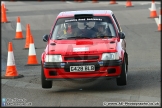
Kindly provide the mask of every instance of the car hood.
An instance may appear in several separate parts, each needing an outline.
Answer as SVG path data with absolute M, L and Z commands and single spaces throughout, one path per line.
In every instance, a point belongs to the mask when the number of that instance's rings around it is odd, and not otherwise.
M 112 38 L 110 39 L 90 39 L 74 40 L 50 40 L 46 48 L 46 53 L 51 54 L 59 54 L 63 55 L 80 54 L 97 54 L 105 52 L 115 52 L 117 51 L 116 47 L 117 49 L 117 38 Z

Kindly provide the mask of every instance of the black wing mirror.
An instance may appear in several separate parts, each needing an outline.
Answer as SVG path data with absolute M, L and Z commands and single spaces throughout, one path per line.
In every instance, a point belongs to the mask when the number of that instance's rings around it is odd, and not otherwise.
M 49 40 L 49 34 L 48 36 L 47 34 L 43 36 L 43 41 L 46 42 Z
M 119 32 L 119 38 L 121 39 L 125 39 L 125 33 L 121 32 Z

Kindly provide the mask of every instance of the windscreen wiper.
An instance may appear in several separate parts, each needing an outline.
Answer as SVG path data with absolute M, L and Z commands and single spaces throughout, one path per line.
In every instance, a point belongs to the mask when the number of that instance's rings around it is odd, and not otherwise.
M 90 37 L 82 36 L 80 36 L 76 37 L 81 39 L 81 38 L 92 39 Z
M 115 36 L 97 36 L 100 37 L 107 37 L 111 38 Z
M 76 36 L 70 36 L 72 37 L 67 37 L 67 39 L 76 38 Z

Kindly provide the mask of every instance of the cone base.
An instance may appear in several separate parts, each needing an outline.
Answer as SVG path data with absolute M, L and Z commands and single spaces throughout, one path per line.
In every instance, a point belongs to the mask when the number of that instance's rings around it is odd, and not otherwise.
M 36 55 L 29 55 L 28 58 L 27 65 L 33 65 L 38 64 L 38 63 Z
M 162 24 L 159 24 L 158 27 L 158 31 L 161 31 L 161 28 Z
M 25 76 L 20 74 L 17 76 L 1 76 L 1 79 L 12 79 L 21 78 Z
M 92 3 L 99 3 L 97 1 L 93 1 Z
M 150 17 L 153 18 L 159 17 L 158 16 L 156 11 L 151 11 L 150 13 Z
M 119 4 L 115 2 L 110 2 L 109 4 L 111 5 L 112 4 Z
M 30 48 L 23 48 L 23 50 L 28 50 Z
M 7 23 L 8 21 L 8 19 L 7 18 L 3 18 L 3 17 L 7 17 L 2 15 L 1 18 L 1 23 Z
M 15 39 L 20 39 L 24 38 L 22 31 L 20 32 L 16 32 Z
M 1 21 L 1 23 L 10 23 L 10 21 Z
M 158 16 L 156 17 L 147 17 L 150 18 L 160 18 Z
M 128 7 L 135 7 L 133 6 L 125 6 Z
M 26 38 L 13 38 L 13 40 L 21 40 Z
M 80 3 L 84 1 L 80 0 L 78 2 Z
M 30 42 L 29 44 L 25 44 L 24 49 L 29 49 L 29 46 Z
M 12 77 L 18 76 L 18 74 L 16 66 L 15 65 L 13 66 L 7 66 L 5 76 L 9 77 L 7 76 Z

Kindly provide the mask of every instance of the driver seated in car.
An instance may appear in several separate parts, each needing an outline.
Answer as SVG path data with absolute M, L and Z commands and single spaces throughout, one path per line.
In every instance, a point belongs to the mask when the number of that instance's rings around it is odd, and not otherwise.
M 97 30 L 98 30 L 95 35 L 98 39 L 99 38 L 102 36 L 102 37 L 106 36 L 104 37 L 109 36 L 110 36 L 110 32 L 109 34 L 108 31 L 107 32 L 106 27 L 107 23 L 103 22 L 99 22 L 97 25 Z
M 70 22 L 72 23 L 67 23 L 65 24 L 65 28 L 62 32 L 61 34 L 68 35 L 77 36 L 78 35 L 77 22 Z

